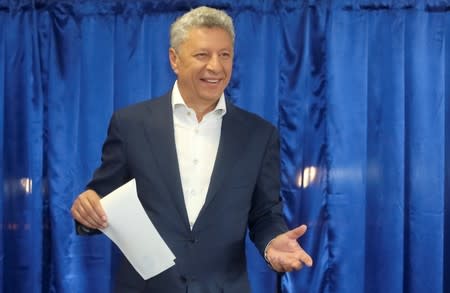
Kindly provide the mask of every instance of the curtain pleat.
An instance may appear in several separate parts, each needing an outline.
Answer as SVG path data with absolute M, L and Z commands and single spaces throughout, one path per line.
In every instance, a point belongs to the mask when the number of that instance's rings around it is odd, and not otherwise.
M 408 48 L 405 53 L 405 95 L 406 99 L 405 108 L 406 115 L 405 120 L 406 127 L 405 140 L 405 197 L 406 220 L 405 231 L 406 237 L 405 250 L 406 264 L 405 288 L 410 292 L 423 292 L 427 290 L 435 292 L 442 292 L 443 284 L 443 268 L 444 202 L 445 197 L 444 188 L 444 182 L 445 132 L 445 103 L 444 94 L 446 82 L 443 77 L 445 65 L 444 51 L 445 21 L 444 15 L 431 15 L 418 12 L 411 15 L 408 19 L 405 34 L 405 47 Z M 433 251 L 431 255 L 422 254 L 424 250 Z M 429 272 L 432 267 L 433 274 Z
M 325 229 L 324 207 L 326 192 L 326 88 L 326 49 L 325 45 L 327 10 L 322 7 L 306 7 L 290 7 L 280 10 L 280 15 L 282 34 L 281 55 L 282 53 L 279 78 L 280 85 L 279 96 L 279 127 L 281 140 L 282 196 L 285 201 L 285 213 L 288 224 L 292 228 L 304 223 L 309 226 L 309 230 L 305 236 L 301 238 L 300 242 L 303 247 L 308 247 L 312 254 L 321 257 L 317 259 L 314 268 L 286 274 L 282 280 L 281 292 L 322 292 L 326 286 L 326 276 L 328 268 L 328 261 L 327 248 L 328 236 Z
M 333 11 L 330 17 L 327 50 L 328 62 L 327 79 L 328 83 L 327 98 L 327 154 L 328 184 L 325 202 L 326 220 L 328 239 L 328 273 L 330 278 L 326 292 L 364 292 L 365 248 L 366 243 L 365 236 L 366 219 L 365 214 L 365 201 L 367 169 L 367 126 L 368 122 L 367 111 L 368 107 L 367 94 L 368 48 L 367 40 L 368 22 L 363 12 L 349 12 Z
M 2 252 L 3 287 L 5 292 L 32 292 L 41 286 L 42 274 L 43 242 L 43 195 L 42 190 L 43 150 L 43 98 L 40 86 L 40 80 L 36 30 L 33 31 L 35 19 L 33 13 L 10 15 L 3 13 L 2 38 L 2 62 L 5 69 L 2 81 L 4 87 L 3 91 L 4 95 L 2 116 L 3 148 L 2 167 L 3 173 L 2 234 L 3 243 Z M 27 281 L 22 281 L 26 275 Z
M 5 154 L 4 142 L 5 134 L 4 128 L 5 122 L 4 116 L 5 116 L 5 87 L 6 55 L 5 24 L 7 21 L 6 14 L 2 11 L 0 11 L 0 117 L 2 117 L 0 120 L 0 160 L 1 164 L 0 173 L 0 225 L 1 229 L 0 238 L 0 286 L 3 286 L 4 282 L 3 277 L 4 273 L 3 269 L 6 263 L 5 258 L 6 252 L 4 246 L 4 232 L 5 227 L 4 214 L 4 208 L 6 189 L 1 187 L 6 186 L 6 181 L 4 175 L 5 175 L 4 168 L 6 164 L 4 162 L 5 158 L 4 154 Z
M 398 167 L 404 165 L 405 149 L 399 146 L 404 145 L 405 133 L 405 113 L 404 76 L 405 61 L 404 32 L 405 26 L 403 14 L 392 11 L 386 12 L 378 11 L 366 16 L 367 25 L 366 36 L 367 41 L 366 56 L 367 72 L 364 73 L 367 87 L 367 103 L 364 115 L 367 115 L 365 135 L 366 139 L 366 174 L 365 191 L 362 195 L 365 200 L 365 244 L 364 271 L 365 277 L 364 292 L 401 292 L 403 287 L 403 279 L 397 277 L 403 274 L 404 255 L 399 253 L 404 248 L 404 237 L 403 233 L 404 223 L 404 169 Z M 390 266 L 384 264 L 386 258 L 379 258 L 382 254 L 389 260 Z
M 443 43 L 444 53 L 444 72 L 442 77 L 444 81 L 444 91 L 445 111 L 444 132 L 445 138 L 443 142 L 444 143 L 445 153 L 444 160 L 445 158 L 444 185 L 444 216 L 443 214 L 444 222 L 444 249 L 443 253 L 444 257 L 443 262 L 443 285 L 444 289 L 443 292 L 450 292 L 450 250 L 447 248 L 450 247 L 450 195 L 450 155 L 447 150 L 450 150 L 450 82 L 447 81 L 450 79 L 450 57 L 448 53 L 450 46 L 450 23 L 450 18 L 446 17 L 444 24 L 445 29 L 444 31 L 445 35 Z

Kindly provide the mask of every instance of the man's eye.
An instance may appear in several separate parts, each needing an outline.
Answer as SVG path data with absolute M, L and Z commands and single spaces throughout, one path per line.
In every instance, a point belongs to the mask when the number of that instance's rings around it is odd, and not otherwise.
M 231 54 L 229 53 L 224 52 L 226 53 L 222 53 L 221 52 L 220 57 L 224 59 L 230 58 Z
M 194 56 L 201 59 L 203 58 L 206 58 L 207 56 L 207 54 L 205 53 L 198 53 Z

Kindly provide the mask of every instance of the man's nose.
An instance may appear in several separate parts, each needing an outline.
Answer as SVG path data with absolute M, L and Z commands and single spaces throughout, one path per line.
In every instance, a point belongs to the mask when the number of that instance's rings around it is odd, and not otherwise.
M 211 71 L 216 72 L 220 71 L 221 65 L 220 60 L 218 55 L 212 55 L 210 59 L 208 61 L 207 65 L 207 69 Z

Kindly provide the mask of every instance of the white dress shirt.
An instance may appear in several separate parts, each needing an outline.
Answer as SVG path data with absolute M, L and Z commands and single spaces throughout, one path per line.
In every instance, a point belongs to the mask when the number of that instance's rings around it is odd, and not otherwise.
M 222 119 L 226 112 L 226 108 L 225 99 L 223 93 L 220 98 L 215 109 L 205 115 L 199 123 L 197 119 L 195 111 L 186 105 L 180 93 L 176 81 L 172 93 L 172 101 L 175 141 L 181 180 L 185 203 L 191 229 L 192 229 L 201 209 L 204 205 L 215 161 L 220 139 Z

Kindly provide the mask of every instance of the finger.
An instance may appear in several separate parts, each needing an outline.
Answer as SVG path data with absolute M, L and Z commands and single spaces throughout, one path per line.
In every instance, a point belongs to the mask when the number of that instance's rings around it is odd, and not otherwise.
M 289 259 L 291 260 L 287 261 L 286 262 L 281 264 L 282 270 L 285 272 L 290 272 L 294 270 L 300 270 L 303 266 L 302 262 L 298 260 L 294 259 Z
M 87 224 L 85 226 L 89 227 L 87 228 L 97 229 L 102 228 L 102 225 L 100 225 L 92 218 L 93 217 L 87 216 L 83 218 L 84 220 Z
M 279 265 L 272 265 L 272 269 L 275 270 L 275 271 L 281 273 L 286 271 Z
M 287 252 L 284 253 L 283 257 L 286 261 L 291 260 L 299 261 L 300 262 L 310 267 L 313 265 L 313 261 L 309 254 L 304 251 L 302 247 L 296 243 L 295 251 Z
M 282 265 L 281 266 L 281 272 L 288 272 L 292 271 L 292 268 L 288 265 L 284 264 Z
M 100 219 L 93 209 L 92 209 L 87 212 L 85 211 L 83 212 L 82 210 L 82 214 L 85 220 L 89 222 L 89 223 L 92 227 L 93 228 L 99 229 L 100 228 L 106 228 L 106 222 Z
M 72 209 L 77 212 L 78 216 L 78 220 L 80 223 L 87 224 L 88 227 L 97 229 L 106 227 L 106 222 L 102 220 L 96 213 L 94 209 L 91 205 L 87 195 L 84 193 L 76 199 Z
M 97 225 L 96 225 L 95 221 L 91 220 L 93 219 L 89 217 L 84 217 L 80 215 L 78 211 L 76 211 L 76 210 L 72 212 L 72 214 L 75 220 L 76 220 L 82 225 L 89 228 L 94 229 L 98 229 Z
M 290 272 L 296 269 L 296 267 L 300 267 L 301 265 L 302 264 L 298 261 L 291 261 L 293 262 L 285 263 L 281 265 L 283 272 Z
M 283 272 L 286 270 L 283 267 L 282 260 L 283 259 L 278 256 L 274 256 L 268 259 L 268 260 L 272 269 L 278 272 Z
M 103 209 L 99 198 L 96 196 L 94 197 L 88 197 L 89 202 L 95 212 L 97 217 L 103 222 L 105 223 L 107 219 L 106 218 L 106 214 Z
M 85 225 L 86 223 L 86 222 L 81 216 L 78 211 L 73 208 L 72 207 L 71 212 L 72 216 L 75 220 L 81 224 Z
M 289 238 L 293 239 L 297 239 L 305 234 L 306 230 L 307 230 L 307 226 L 306 225 L 302 225 L 289 231 L 286 234 Z
M 297 255 L 297 259 L 299 260 L 307 266 L 310 267 L 313 265 L 313 261 L 310 255 L 307 253 L 301 248 Z
M 279 272 L 288 272 L 290 271 L 290 267 L 286 262 L 281 259 L 278 260 Z
M 311 267 L 312 267 L 313 263 L 313 261 L 311 257 L 307 254 L 305 252 L 305 256 L 302 259 L 302 261 L 306 266 Z
M 298 260 L 294 261 L 293 261 L 290 266 L 291 266 L 292 270 L 299 270 L 303 268 L 303 266 L 302 262 L 298 261 Z
M 94 224 L 99 227 L 105 227 L 106 225 L 106 216 L 105 216 L 102 208 L 100 206 L 101 212 L 99 215 L 97 212 L 98 208 L 95 206 L 100 205 L 100 202 L 94 199 L 87 197 L 85 198 L 80 198 L 80 214 Z
M 72 213 L 77 221 L 87 227 L 95 229 L 102 227 L 102 224 L 97 222 L 89 213 L 79 204 L 76 205 L 75 204 L 72 210 Z
M 288 272 L 301 269 L 303 267 L 303 263 L 298 259 L 295 257 L 298 255 L 291 253 L 281 253 L 283 254 L 279 254 L 274 257 L 272 257 L 269 261 L 273 269 L 278 272 Z

